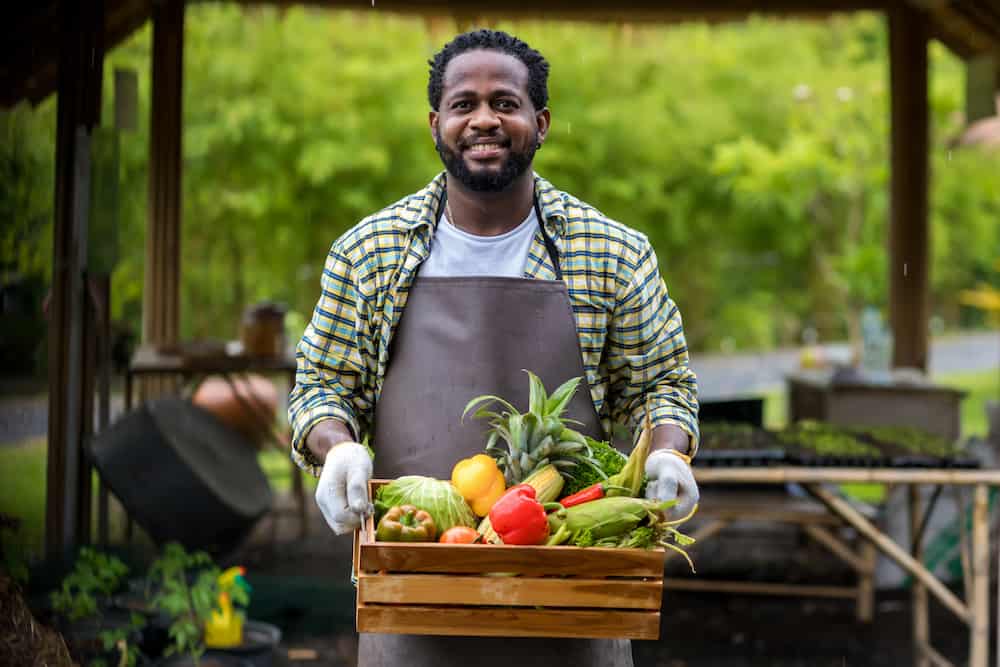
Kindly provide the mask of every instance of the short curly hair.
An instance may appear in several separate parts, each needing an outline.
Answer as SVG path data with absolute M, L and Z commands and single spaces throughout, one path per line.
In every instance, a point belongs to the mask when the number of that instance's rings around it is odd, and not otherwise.
M 525 64 L 529 72 L 528 90 L 530 98 L 536 110 L 546 108 L 548 101 L 547 81 L 549 72 L 549 63 L 540 53 L 521 40 L 505 32 L 486 29 L 480 29 L 461 34 L 445 45 L 428 63 L 431 67 L 429 74 L 428 89 L 428 98 L 431 108 L 436 111 L 439 109 L 443 91 L 443 81 L 446 68 L 452 59 L 464 53 L 474 50 L 490 50 L 513 56 Z

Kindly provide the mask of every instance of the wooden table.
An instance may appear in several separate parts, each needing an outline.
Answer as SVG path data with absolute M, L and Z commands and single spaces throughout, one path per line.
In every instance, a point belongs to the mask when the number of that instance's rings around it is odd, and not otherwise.
M 1000 469 L 913 469 L 774 466 L 754 468 L 694 468 L 695 476 L 700 486 L 709 487 L 713 484 L 800 484 L 831 514 L 851 526 L 868 542 L 894 561 L 915 579 L 912 590 L 913 610 L 913 639 L 917 665 L 952 665 L 949 661 L 932 648 L 929 638 L 928 593 L 969 626 L 970 667 L 986 667 L 989 656 L 990 605 L 989 600 L 990 562 L 988 493 L 990 487 L 1000 487 Z M 918 492 L 920 485 L 939 485 L 973 489 L 971 539 L 962 541 L 965 600 L 960 599 L 922 564 L 922 530 L 925 512 Z M 909 548 L 899 545 L 852 505 L 828 489 L 825 485 L 856 482 L 880 483 L 907 486 L 909 490 L 909 508 L 911 532 L 916 538 Z M 833 537 L 825 544 L 861 572 L 874 566 L 870 560 L 858 557 Z M 697 588 L 701 581 L 672 579 L 667 588 Z M 713 534 L 721 528 L 716 520 L 703 527 L 702 532 Z M 712 490 L 704 487 L 703 496 L 709 500 Z M 1000 628 L 998 628 L 997 647 L 1000 652 Z
M 295 383 L 296 363 L 294 355 L 290 353 L 274 357 L 251 356 L 240 353 L 238 344 L 192 342 L 163 347 L 142 344 L 136 351 L 125 374 L 125 411 L 130 411 L 133 407 L 137 383 L 140 402 L 146 400 L 143 383 L 136 380 L 153 377 L 168 378 L 179 378 L 183 384 L 199 381 L 210 375 L 221 375 L 229 378 L 249 373 L 286 375 L 290 383 Z M 304 487 L 301 474 L 295 463 L 289 457 L 293 490 L 296 500 L 301 536 L 306 536 L 308 525 Z M 107 544 L 108 524 L 108 502 L 106 489 L 102 484 L 100 488 L 98 515 L 98 532 L 103 542 Z M 130 521 L 127 530 L 131 528 Z

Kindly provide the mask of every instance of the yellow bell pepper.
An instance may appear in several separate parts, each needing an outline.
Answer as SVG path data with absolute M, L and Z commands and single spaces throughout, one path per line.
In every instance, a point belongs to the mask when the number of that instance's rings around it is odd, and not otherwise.
M 479 517 L 486 516 L 495 502 L 502 496 L 506 489 L 504 475 L 499 469 L 494 459 L 486 454 L 479 454 L 470 458 L 459 461 L 453 469 L 451 479 L 453 485 L 470 505 L 474 513 Z

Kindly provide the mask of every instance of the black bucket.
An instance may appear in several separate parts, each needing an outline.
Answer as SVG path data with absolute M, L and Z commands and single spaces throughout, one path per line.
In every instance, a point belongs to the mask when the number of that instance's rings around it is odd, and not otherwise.
M 180 398 L 166 397 L 144 403 L 95 437 L 90 444 L 90 455 L 103 481 L 119 499 L 129 514 L 157 544 L 178 541 L 189 549 L 203 549 L 213 554 L 223 554 L 236 547 L 260 517 L 270 509 L 273 499 L 268 481 L 257 461 L 255 447 L 246 437 L 217 420 L 213 415 Z

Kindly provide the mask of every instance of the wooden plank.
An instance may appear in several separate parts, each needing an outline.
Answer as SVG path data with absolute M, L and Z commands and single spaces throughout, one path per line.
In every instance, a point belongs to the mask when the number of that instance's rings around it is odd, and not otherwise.
M 906 571 L 927 586 L 928 590 L 946 607 L 967 623 L 971 622 L 971 610 L 936 578 L 918 561 L 883 533 L 845 501 L 818 484 L 809 484 L 806 488 L 815 496 L 872 542 Z
M 357 611 L 357 632 L 462 636 L 614 638 L 654 640 L 659 638 L 660 613 L 651 611 L 593 610 L 563 610 L 516 608 L 500 608 L 480 609 L 469 607 L 370 605 L 359 605 Z
M 930 667 L 931 659 L 927 654 L 921 652 L 921 646 L 929 646 L 930 639 L 928 598 L 926 587 L 917 579 L 911 586 L 912 620 L 912 639 L 916 661 L 914 667 Z M 915 560 L 923 563 L 923 540 L 920 531 L 924 515 L 921 507 L 920 486 L 914 485 L 908 487 L 909 519 L 911 542 L 911 552 Z
M 385 603 L 390 604 L 494 605 L 511 606 L 582 607 L 659 610 L 662 596 L 662 579 L 630 580 L 599 578 L 549 578 L 395 574 L 375 575 L 364 573 L 359 576 L 358 593 L 359 604 Z
M 360 570 L 369 572 L 382 571 L 416 573 L 458 573 L 471 574 L 513 572 L 525 575 L 607 576 L 612 573 L 617 576 L 636 576 L 661 577 L 664 560 L 664 550 L 530 546 L 449 544 L 429 543 L 387 543 L 362 541 L 360 548 Z
M 891 109 L 891 193 L 889 235 L 890 319 L 894 345 L 892 363 L 894 368 L 907 367 L 927 370 L 929 294 L 928 290 L 929 226 L 928 206 L 929 178 L 929 156 L 928 56 L 927 52 L 928 32 L 926 15 L 906 4 L 889 9 L 889 38 Z
M 989 626 L 990 620 L 989 597 L 989 560 L 990 556 L 989 537 L 989 523 L 988 490 L 985 485 L 977 485 L 974 491 L 972 521 L 972 597 L 970 601 L 971 614 L 969 667 L 987 667 L 989 654 Z
M 804 483 L 834 483 L 857 482 L 912 484 L 931 484 L 974 485 L 979 484 L 1000 485 L 1000 470 L 899 469 L 803 467 L 743 468 L 702 468 L 695 466 L 694 473 L 698 484 L 729 483 L 742 484 L 765 483 L 782 484 L 791 482 Z
M 855 597 L 856 592 L 854 587 L 787 584 L 698 579 L 683 579 L 669 578 L 664 581 L 664 589 L 700 592 L 714 592 L 736 594 L 811 597 L 840 598 L 849 599 Z

